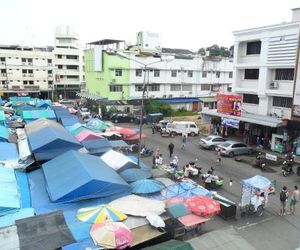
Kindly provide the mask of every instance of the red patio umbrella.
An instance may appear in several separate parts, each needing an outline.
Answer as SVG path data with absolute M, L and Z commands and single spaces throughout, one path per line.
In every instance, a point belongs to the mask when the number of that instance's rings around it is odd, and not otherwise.
M 117 132 L 122 135 L 127 136 L 131 136 L 136 134 L 138 133 L 134 130 L 129 128 L 117 127 L 112 127 L 114 128 L 110 128 L 109 131 L 113 132 Z
M 199 216 L 207 217 L 211 217 L 219 213 L 220 213 L 221 209 L 219 202 L 218 202 L 213 199 L 209 197 L 198 195 L 200 196 L 194 196 L 184 199 L 184 205 L 193 213 Z

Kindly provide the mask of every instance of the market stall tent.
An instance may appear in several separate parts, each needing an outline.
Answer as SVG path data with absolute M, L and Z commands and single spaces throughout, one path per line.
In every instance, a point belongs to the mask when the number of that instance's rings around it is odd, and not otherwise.
M 84 141 L 88 141 L 93 140 L 102 139 L 103 137 L 96 133 L 88 130 L 83 130 L 75 136 L 80 142 Z
M 23 111 L 22 112 L 22 118 L 26 121 L 24 122 L 29 122 L 42 118 L 46 118 L 51 120 L 55 120 L 56 118 L 55 114 L 53 110 L 25 110 Z
M 70 115 L 64 115 L 59 117 L 58 121 L 65 127 L 75 125 L 73 124 L 79 123 L 79 120 L 77 116 L 69 114 Z
M 0 126 L 0 142 L 6 142 L 8 141 L 9 133 L 8 129 L 5 127 L 1 125 Z
M 46 182 L 47 190 L 51 201 L 56 202 L 70 202 L 109 196 L 122 193 L 127 193 L 130 189 L 129 185 L 112 169 L 98 157 L 77 152 L 72 150 L 46 163 L 42 166 Z
M 82 143 L 82 144 L 87 150 L 89 154 L 98 155 L 100 155 L 108 151 L 113 148 L 110 146 L 110 142 L 105 138 L 102 139 L 90 140 L 80 142 Z
M 34 154 L 36 160 L 41 161 L 47 160 L 51 159 L 72 149 L 76 150 L 82 147 L 78 140 L 71 135 L 63 126 L 56 122 L 45 119 L 40 119 L 25 126 L 25 130 L 27 134 L 29 143 L 31 150 Z

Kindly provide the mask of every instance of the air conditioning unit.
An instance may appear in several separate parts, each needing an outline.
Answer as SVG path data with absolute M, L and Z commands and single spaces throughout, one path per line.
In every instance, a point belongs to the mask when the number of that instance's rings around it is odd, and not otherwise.
M 270 89 L 277 89 L 279 85 L 278 82 L 274 81 L 275 82 L 271 82 L 270 85 Z

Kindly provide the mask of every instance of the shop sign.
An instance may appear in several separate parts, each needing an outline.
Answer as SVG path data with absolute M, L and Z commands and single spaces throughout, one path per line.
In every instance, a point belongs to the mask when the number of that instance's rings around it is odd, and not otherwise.
M 221 124 L 225 126 L 236 128 L 238 129 L 239 127 L 239 120 L 231 119 L 222 117 L 221 120 Z
M 220 113 L 237 116 L 241 116 L 241 112 L 242 96 L 240 95 L 234 95 L 222 94 L 218 94 L 217 97 L 217 112 Z
M 277 161 L 277 156 L 275 155 L 271 155 L 273 154 L 266 153 L 265 156 L 266 159 L 273 161 Z

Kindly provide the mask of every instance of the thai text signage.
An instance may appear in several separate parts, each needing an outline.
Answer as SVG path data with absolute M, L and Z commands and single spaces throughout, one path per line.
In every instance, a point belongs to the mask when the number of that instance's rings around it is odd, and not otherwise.
M 241 116 L 241 110 L 242 96 L 240 95 L 234 95 L 222 94 L 218 94 L 217 97 L 217 112 L 220 113 L 237 116 Z

